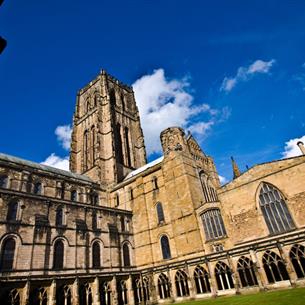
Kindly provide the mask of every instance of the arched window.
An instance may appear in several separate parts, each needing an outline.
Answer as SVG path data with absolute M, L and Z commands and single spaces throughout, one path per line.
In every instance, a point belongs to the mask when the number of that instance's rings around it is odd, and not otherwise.
M 0 178 L 0 187 L 3 188 L 7 188 L 8 186 L 8 176 L 6 175 L 1 175 Z
M 92 305 L 93 303 L 93 297 L 92 290 L 89 284 L 87 283 L 83 284 L 82 283 L 79 287 L 79 304 L 84 305 Z
M 171 258 L 171 254 L 169 240 L 167 236 L 165 235 L 163 235 L 160 240 L 162 252 L 163 259 L 169 259 Z
M 101 266 L 101 254 L 100 243 L 97 241 L 95 241 L 92 246 L 92 256 L 93 268 L 100 268 Z
M 128 291 L 126 281 L 122 280 L 119 282 L 118 289 L 118 294 L 119 304 L 123 305 L 127 305 L 128 303 Z
M 9 304 L 8 302 L 8 304 L 13 305 L 20 305 L 20 295 L 17 289 L 13 289 L 9 292 L 8 299 Z
M 305 278 L 305 247 L 302 245 L 294 245 L 291 249 L 291 250 L 289 255 L 295 271 L 297 275 L 298 278 Z
M 42 184 L 40 182 L 36 182 L 34 185 L 33 193 L 36 194 L 40 195 L 41 193 L 42 195 Z
M 72 305 L 72 298 L 71 289 L 68 285 L 64 285 L 57 288 L 56 293 L 56 304 L 59 305 Z
M 160 299 L 165 299 L 170 298 L 170 284 L 168 278 L 165 274 L 161 273 L 158 278 L 158 287 L 159 295 Z
M 186 273 L 184 271 L 180 270 L 179 269 L 176 273 L 175 278 L 175 282 L 177 294 L 178 297 L 189 296 L 188 278 Z
M 46 289 L 41 287 L 42 288 L 35 288 L 32 290 L 31 291 L 29 297 L 29 304 L 38 305 L 47 305 L 48 301 L 48 297 Z
M 129 131 L 127 127 L 124 128 L 125 144 L 126 149 L 127 163 L 127 167 L 131 167 L 131 156 L 130 152 L 129 135 Z
M 159 201 L 156 205 L 156 209 L 157 213 L 158 221 L 159 224 L 164 222 L 165 221 L 163 209 L 162 205 Z
M 14 239 L 15 238 L 8 237 L 3 243 L 1 251 L 1 256 L 0 269 L 6 271 L 8 271 L 13 269 L 14 258 L 16 243 Z
M 243 287 L 248 287 L 258 285 L 257 279 L 255 274 L 253 262 L 248 258 L 243 256 L 238 260 L 237 267 L 237 271 L 238 271 L 242 286 Z
M 100 283 L 100 288 L 101 304 L 107 305 L 111 305 L 111 296 L 112 292 L 110 283 L 108 282 L 104 282 Z
M 117 194 L 116 192 L 115 196 L 114 200 L 115 198 L 115 206 L 118 207 L 120 203 L 119 196 L 118 192 Z
M 200 172 L 200 179 L 204 196 L 205 202 L 213 202 L 218 201 L 218 198 L 217 193 L 212 183 L 209 178 L 204 172 Z
M 118 124 L 116 126 L 116 151 L 117 161 L 122 164 L 124 163 L 123 160 L 123 154 L 122 141 L 121 130 L 121 126 L 122 125 Z
M 194 271 L 194 277 L 196 288 L 197 295 L 198 294 L 202 294 L 206 293 L 211 292 L 210 284 L 209 281 L 209 277 L 207 272 L 203 267 L 199 266 L 197 266 Z
M 264 269 L 269 283 L 274 283 L 280 281 L 289 280 L 289 277 L 284 263 L 280 257 L 274 252 L 267 250 L 264 254 L 262 260 Z
M 92 166 L 94 166 L 95 158 L 95 147 L 96 139 L 95 126 L 93 126 L 91 127 L 90 140 L 90 149 L 89 147 L 90 155 L 90 159 L 92 163 Z
M 125 267 L 127 267 L 131 266 L 130 258 L 130 254 L 129 247 L 127 243 L 124 243 L 123 246 L 123 263 Z
M 150 299 L 149 290 L 149 283 L 148 279 L 144 277 L 141 281 L 141 279 L 136 279 L 135 282 L 135 298 L 136 304 L 146 304 L 146 302 Z
M 15 199 L 8 203 L 7 217 L 7 221 L 17 221 L 18 219 L 18 210 L 19 204 L 18 200 Z
M 90 166 L 89 165 L 89 135 L 87 129 L 84 133 L 83 140 L 83 163 L 84 171 L 88 170 Z
M 223 220 L 219 209 L 211 209 L 204 212 L 201 217 L 202 217 L 204 229 L 207 241 L 208 240 L 212 240 L 221 238 L 226 236 L 226 232 Z
M 76 202 L 77 200 L 77 191 L 76 190 L 72 190 L 71 193 L 71 199 L 70 197 L 71 201 Z
M 265 220 L 268 228 L 271 234 L 276 234 L 291 230 L 295 228 L 293 221 L 288 209 L 285 201 L 280 191 L 273 186 L 264 182 L 260 190 L 259 199 L 260 206 Z
M 55 223 L 57 227 L 63 226 L 64 224 L 63 213 L 63 209 L 62 207 L 58 207 L 56 210 L 56 223 Z
M 53 262 L 53 269 L 58 270 L 63 269 L 64 251 L 64 244 L 62 240 L 57 240 L 54 245 Z
M 215 273 L 218 289 L 219 290 L 233 289 L 235 287 L 234 286 L 231 269 L 226 264 L 222 262 L 218 262 L 216 265 L 215 269 Z

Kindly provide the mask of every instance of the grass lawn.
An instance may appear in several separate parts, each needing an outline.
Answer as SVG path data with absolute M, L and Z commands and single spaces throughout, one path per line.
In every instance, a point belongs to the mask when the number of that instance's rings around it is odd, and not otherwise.
M 193 305 L 305 305 L 305 288 L 293 288 L 295 289 L 279 290 L 280 291 L 261 292 L 256 294 L 240 295 L 228 296 L 218 297 L 214 299 L 199 300 L 186 302 L 180 304 Z

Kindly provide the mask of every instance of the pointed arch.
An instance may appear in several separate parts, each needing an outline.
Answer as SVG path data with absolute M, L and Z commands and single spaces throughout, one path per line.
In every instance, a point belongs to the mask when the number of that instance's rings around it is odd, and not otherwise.
M 2 242 L 0 261 L 0 270 L 9 271 L 13 269 L 15 256 L 16 242 L 15 238 L 11 236 L 9 236 Z
M 289 256 L 293 266 L 296 274 L 299 279 L 301 278 L 305 278 L 305 248 L 304 246 L 299 244 L 294 244 L 296 245 L 293 245 L 290 251 Z
M 255 274 L 253 261 L 248 258 L 249 257 L 242 256 L 238 261 L 237 265 L 237 269 L 240 279 L 242 286 L 243 287 L 247 287 L 254 286 L 258 285 L 256 274 Z
M 197 266 L 194 271 L 194 278 L 196 289 L 196 293 L 198 294 L 202 294 L 206 293 L 211 292 L 208 273 L 202 266 Z
M 226 231 L 222 217 L 220 210 L 218 208 L 215 208 L 204 211 L 201 215 L 201 216 L 203 223 L 204 230 L 206 238 L 206 240 L 213 240 L 225 237 L 226 235 Z
M 171 254 L 170 247 L 169 239 L 166 235 L 162 235 L 160 239 L 160 243 L 162 252 L 162 255 L 163 259 L 169 259 L 171 258 Z
M 267 250 L 264 254 L 262 260 L 263 266 L 269 283 L 273 283 L 286 280 L 289 280 L 289 276 L 284 263 L 280 256 L 274 252 L 269 250 Z
M 177 294 L 178 298 L 179 297 L 189 296 L 188 276 L 183 270 L 178 270 L 176 273 L 175 278 L 175 282 Z
M 215 267 L 215 275 L 218 288 L 218 290 L 222 290 L 233 289 L 234 287 L 232 272 L 228 265 L 221 261 L 217 263 Z
M 165 299 L 170 298 L 170 283 L 168 277 L 163 273 L 161 273 L 158 278 L 158 290 L 160 299 Z
M 111 298 L 112 292 L 111 287 L 111 283 L 107 281 L 102 281 L 104 282 L 100 282 L 99 292 L 100 294 L 101 304 L 107 305 L 111 305 Z
M 292 230 L 295 226 L 292 218 L 283 195 L 276 187 L 268 183 L 264 182 L 259 186 L 259 204 L 264 218 L 267 226 L 269 230 L 270 234 L 277 234 Z
M 210 177 L 203 171 L 200 171 L 199 175 L 202 188 L 204 197 L 206 203 L 218 201 L 218 197 L 217 192 L 211 181 Z

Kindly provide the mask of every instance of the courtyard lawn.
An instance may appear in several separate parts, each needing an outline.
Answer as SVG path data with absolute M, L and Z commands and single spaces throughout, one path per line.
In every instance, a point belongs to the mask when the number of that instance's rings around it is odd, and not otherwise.
M 187 305 L 305 305 L 305 288 L 293 288 L 295 289 L 280 290 L 278 291 L 262 292 L 255 294 L 242 295 L 228 296 L 222 296 L 214 299 L 198 300 L 180 303 Z

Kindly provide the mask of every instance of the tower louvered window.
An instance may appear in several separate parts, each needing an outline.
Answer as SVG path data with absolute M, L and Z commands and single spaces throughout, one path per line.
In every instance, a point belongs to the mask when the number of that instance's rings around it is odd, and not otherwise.
M 212 209 L 205 211 L 202 215 L 203 225 L 207 241 L 208 240 L 212 240 L 221 238 L 225 236 L 226 236 L 226 232 L 223 220 L 219 209 Z
M 212 183 L 207 175 L 203 172 L 201 172 L 200 175 L 200 179 L 202 187 L 204 198 L 205 202 L 213 202 L 218 201 L 218 198 L 217 193 Z
M 272 234 L 276 234 L 291 230 L 295 228 L 294 224 L 286 203 L 282 195 L 278 189 L 271 185 L 264 182 L 260 190 L 259 199 L 260 207 L 270 233 Z

